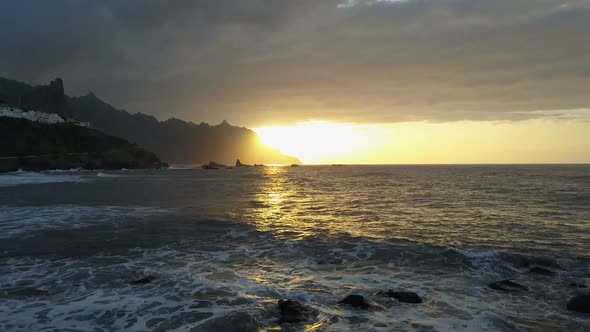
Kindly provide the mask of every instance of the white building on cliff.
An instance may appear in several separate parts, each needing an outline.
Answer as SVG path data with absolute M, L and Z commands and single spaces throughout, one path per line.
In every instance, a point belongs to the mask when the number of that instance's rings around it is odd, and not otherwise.
M 76 120 L 69 119 L 67 120 L 56 114 L 40 112 L 38 111 L 24 111 L 16 108 L 10 107 L 5 104 L 0 105 L 0 117 L 19 118 L 42 123 L 47 124 L 58 124 L 66 122 L 74 124 L 83 127 L 88 127 L 91 125 L 87 122 L 80 122 Z

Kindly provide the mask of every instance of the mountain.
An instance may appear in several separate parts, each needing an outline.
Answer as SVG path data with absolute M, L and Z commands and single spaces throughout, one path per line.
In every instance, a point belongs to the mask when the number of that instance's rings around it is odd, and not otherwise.
M 89 169 L 158 168 L 167 166 L 156 155 L 122 139 L 105 134 L 97 130 L 83 127 L 70 123 L 48 124 L 24 119 L 5 117 L 0 117 L 0 172 L 15 171 L 19 169 L 30 170 L 64 169 L 79 168 Z
M 262 144 L 257 134 L 250 129 L 233 126 L 225 121 L 218 125 L 210 125 L 206 123 L 197 124 L 174 118 L 164 121 L 158 121 L 155 117 L 141 113 L 131 114 L 123 110 L 117 109 L 90 93 L 80 97 L 70 97 L 64 94 L 63 82 L 59 77 L 46 85 L 31 86 L 17 81 L 0 78 L 0 99 L 26 110 L 34 110 L 58 114 L 64 117 L 90 123 L 91 127 L 111 135 L 123 138 L 153 152 L 165 161 L 172 164 L 201 164 L 212 161 L 228 164 L 233 164 L 237 158 L 246 163 L 288 164 L 301 163 L 297 158 L 284 155 L 277 149 L 271 148 Z

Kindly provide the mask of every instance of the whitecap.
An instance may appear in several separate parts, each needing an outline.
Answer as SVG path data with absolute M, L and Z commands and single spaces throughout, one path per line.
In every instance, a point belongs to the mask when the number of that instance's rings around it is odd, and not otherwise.
M 0 175 L 0 187 L 5 187 L 14 186 L 35 184 L 58 183 L 72 182 L 75 183 L 84 182 L 88 182 L 88 179 L 83 178 L 81 175 L 67 174 L 69 175 L 61 174 L 52 174 L 32 172 L 25 172 L 19 171 Z
M 119 174 L 105 173 L 99 172 L 97 175 L 97 177 L 107 178 L 111 178 L 124 177 L 124 175 Z

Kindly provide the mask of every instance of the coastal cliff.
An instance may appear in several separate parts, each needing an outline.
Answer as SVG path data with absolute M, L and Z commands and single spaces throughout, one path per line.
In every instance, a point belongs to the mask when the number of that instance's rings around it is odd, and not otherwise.
M 18 118 L 0 117 L 0 172 L 7 172 L 19 170 L 34 171 L 53 169 L 63 169 L 80 168 L 84 169 L 159 168 L 168 166 L 154 154 L 122 139 L 108 135 L 96 130 L 69 123 L 50 124 Z
M 139 113 L 131 114 L 124 110 L 117 109 L 90 93 L 80 97 L 70 97 L 64 94 L 63 80 L 57 78 L 48 85 L 31 86 L 25 83 L 0 78 L 0 98 L 13 105 L 18 105 L 24 110 L 33 110 L 57 114 L 65 118 L 71 118 L 81 122 L 89 123 L 91 127 L 111 135 L 125 139 L 153 152 L 165 161 L 172 164 L 202 164 L 212 160 L 229 165 L 239 158 L 247 164 L 297 164 L 301 162 L 296 158 L 282 154 L 279 150 L 263 145 L 256 133 L 250 129 L 234 126 L 225 121 L 218 125 L 212 125 L 202 122 L 198 124 L 174 118 L 161 121 L 150 115 Z

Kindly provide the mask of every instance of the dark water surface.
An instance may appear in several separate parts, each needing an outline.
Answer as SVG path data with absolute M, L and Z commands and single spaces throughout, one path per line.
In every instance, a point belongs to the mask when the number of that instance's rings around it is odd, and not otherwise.
M 151 171 L 13 173 L 0 175 L 0 331 L 114 331 L 249 331 L 511 331 L 515 330 L 586 331 L 590 325 L 590 316 L 566 311 L 567 300 L 585 289 L 569 287 L 571 283 L 590 284 L 590 165 L 514 166 L 346 166 L 264 167 L 224 170 L 178 169 Z M 317 310 L 317 316 L 307 324 L 277 324 L 276 301 L 282 298 L 295 299 Z M 417 292 L 426 302 L 417 305 L 405 304 L 374 294 L 387 288 Z M 509 278 L 530 288 L 522 294 L 508 294 L 488 289 L 487 283 Z M 348 294 L 363 294 L 376 308 L 365 312 L 336 304 Z M 554 275 L 528 274 L 531 267 L 548 268 Z M 151 283 L 133 285 L 129 282 L 149 275 L 157 277 Z

